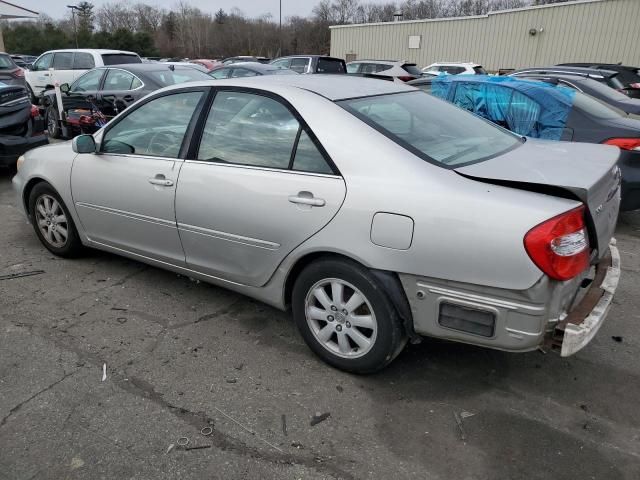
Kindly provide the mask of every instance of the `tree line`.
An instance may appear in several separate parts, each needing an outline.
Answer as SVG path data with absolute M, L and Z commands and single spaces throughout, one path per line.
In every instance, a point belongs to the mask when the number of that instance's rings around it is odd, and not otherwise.
M 234 55 L 252 55 L 272 57 L 289 54 L 306 53 L 329 53 L 330 25 L 379 22 L 390 22 L 396 19 L 409 20 L 480 15 L 499 10 L 567 1 L 563 0 L 404 0 L 399 2 L 369 3 L 358 0 L 320 0 L 308 17 L 292 16 L 284 18 L 281 29 L 278 21 L 268 14 L 250 18 L 236 8 L 226 11 L 219 9 L 213 13 L 204 11 L 183 0 L 170 10 L 143 3 L 131 3 L 127 0 L 105 4 L 98 8 L 86 0 L 77 4 L 78 9 L 66 18 L 57 21 L 41 13 L 39 20 L 3 22 L 2 27 L 7 52 L 38 55 L 46 50 L 75 47 L 84 48 L 108 48 L 134 51 L 143 56 L 155 56 L 171 58 L 221 58 Z

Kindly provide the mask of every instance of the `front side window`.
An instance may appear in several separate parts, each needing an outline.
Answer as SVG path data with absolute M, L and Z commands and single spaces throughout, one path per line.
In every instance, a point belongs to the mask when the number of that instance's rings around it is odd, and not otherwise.
M 48 70 L 50 67 L 52 62 L 53 56 L 53 54 L 49 53 L 45 54 L 38 59 L 33 65 L 32 69 L 35 71 L 41 71 Z
M 462 165 L 480 162 L 505 152 L 521 144 L 520 138 L 446 102 L 420 92 L 410 92 L 359 98 L 339 102 L 345 109 L 364 121 L 395 142 L 418 156 L 437 165 L 449 168 L 455 168 Z
M 99 69 L 90 71 L 78 78 L 71 86 L 70 91 L 73 92 L 78 92 L 95 91 L 99 90 L 100 82 L 102 77 L 104 73 L 104 69 Z
M 290 62 L 292 60 L 288 59 L 279 59 L 281 60 L 276 60 L 270 63 L 273 65 L 277 67 L 285 68 L 289 68 Z
M 93 57 L 90 53 L 84 52 L 76 52 L 74 58 L 73 70 L 89 70 L 95 67 L 95 62 Z
M 222 91 L 216 95 L 205 125 L 197 159 L 208 161 L 284 169 L 288 168 L 299 127 L 299 123 L 290 111 L 281 102 L 265 96 L 242 92 Z
M 102 152 L 106 153 L 127 154 L 173 158 L 178 158 L 186 131 L 198 104 L 203 95 L 200 91 L 169 94 L 152 100 L 132 111 L 118 122 L 105 133 L 102 143 Z
M 59 52 L 54 54 L 53 64 L 53 68 L 57 70 L 72 70 L 73 66 L 74 52 Z
M 294 58 L 291 60 L 291 64 L 290 69 L 296 72 L 301 74 L 306 73 L 309 62 L 309 58 Z
M 110 69 L 107 74 L 104 85 L 104 90 L 115 91 L 124 91 L 131 90 L 133 81 L 135 77 L 130 73 L 123 70 L 115 69 Z

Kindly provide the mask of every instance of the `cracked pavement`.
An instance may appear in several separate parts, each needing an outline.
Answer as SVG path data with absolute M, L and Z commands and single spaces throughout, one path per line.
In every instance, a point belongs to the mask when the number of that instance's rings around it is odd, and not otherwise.
M 225 290 L 109 254 L 91 250 L 78 260 L 59 260 L 46 251 L 17 211 L 8 172 L 0 170 L 0 275 L 42 269 L 45 274 L 0 281 L 0 479 L 158 479 L 162 478 L 279 479 L 343 479 L 412 478 L 443 479 L 640 479 L 640 364 L 637 360 L 640 352 L 640 213 L 622 214 L 617 233 L 624 271 L 610 316 L 591 345 L 575 356 L 565 360 L 554 354 L 512 354 L 428 339 L 419 345 L 410 345 L 387 370 L 365 378 L 342 373 L 323 364 L 306 348 L 289 315 Z M 189 447 L 210 445 L 205 449 L 167 449 L 181 437 L 189 437 Z M 314 414 L 329 412 L 331 416 L 315 426 L 309 425 Z M 208 437 L 199 433 L 206 425 L 214 428 Z M 104 363 L 108 378 L 101 382 Z

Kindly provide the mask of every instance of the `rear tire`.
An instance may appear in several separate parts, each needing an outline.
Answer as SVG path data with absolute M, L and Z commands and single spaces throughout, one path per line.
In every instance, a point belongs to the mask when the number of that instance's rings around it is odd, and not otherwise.
M 46 110 L 47 131 L 50 138 L 58 139 L 61 137 L 61 133 L 60 122 L 57 109 L 53 106 L 49 106 Z
M 373 275 L 364 267 L 354 262 L 340 259 L 326 259 L 311 264 L 302 271 L 296 280 L 292 295 L 292 307 L 294 319 L 305 341 L 312 351 L 329 364 L 339 369 L 358 374 L 372 373 L 385 367 L 401 352 L 408 339 L 396 309 Z
M 77 257 L 81 252 L 83 247 L 73 220 L 67 208 L 58 194 L 49 183 L 42 182 L 35 185 L 30 194 L 28 203 L 31 221 L 37 236 L 45 247 L 55 255 L 66 258 Z

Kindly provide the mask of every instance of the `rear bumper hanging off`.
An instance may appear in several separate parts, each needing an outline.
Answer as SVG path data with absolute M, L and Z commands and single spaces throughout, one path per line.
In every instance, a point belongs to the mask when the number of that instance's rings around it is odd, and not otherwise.
M 615 240 L 612 240 L 609 246 L 609 252 L 599 263 L 596 267 L 595 277 L 589 289 L 582 299 L 555 327 L 551 340 L 552 348 L 560 350 L 561 356 L 565 357 L 575 354 L 590 342 L 603 324 L 606 318 L 619 282 L 620 274 L 620 258 L 618 250 L 615 245 Z

